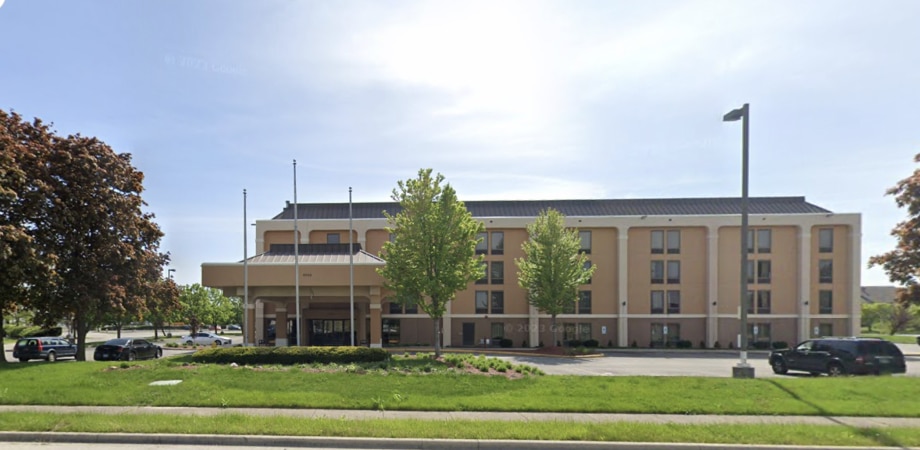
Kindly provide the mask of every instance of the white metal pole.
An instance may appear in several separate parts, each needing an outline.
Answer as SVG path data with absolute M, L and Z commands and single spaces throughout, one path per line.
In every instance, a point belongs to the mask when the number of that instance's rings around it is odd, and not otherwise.
M 350 286 L 350 324 L 351 346 L 355 346 L 355 331 L 354 304 L 354 254 L 353 249 L 352 200 L 352 188 L 349 186 L 349 264 Z
M 244 249 L 243 270 L 244 297 L 243 310 L 243 345 L 247 347 L 248 341 L 249 328 L 248 315 L 249 294 L 248 287 L 248 248 L 247 243 L 248 239 L 247 206 L 247 192 L 245 188 L 243 191 L 243 210 L 244 240 L 243 244 Z
M 296 318 L 295 345 L 300 346 L 300 325 L 301 319 L 300 300 L 299 289 L 300 285 L 299 281 L 300 277 L 299 273 L 299 245 L 300 241 L 297 226 L 298 217 L 297 202 L 297 191 L 296 158 L 293 162 L 294 174 L 294 223 L 294 256 L 295 278 L 295 298 Z M 285 328 L 288 324 L 278 324 L 276 321 L 276 334 L 277 332 L 277 327 L 284 326 Z

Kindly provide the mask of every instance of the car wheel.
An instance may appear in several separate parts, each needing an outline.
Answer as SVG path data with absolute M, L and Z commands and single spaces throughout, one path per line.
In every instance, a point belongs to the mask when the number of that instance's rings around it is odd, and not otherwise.
M 52 351 L 48 353 L 46 360 L 49 362 L 55 362 L 57 358 L 55 352 Z
M 223 345 L 222 344 L 222 342 L 218 340 L 213 342 L 215 343 L 215 344 L 219 346 Z
M 128 361 L 134 361 L 136 358 L 136 354 L 133 352 L 129 352 L 127 358 Z
M 154 358 L 159 359 L 157 358 L 161 358 L 163 354 L 163 350 L 161 349 L 157 349 L 155 353 L 155 354 Z
M 29 361 L 29 358 L 19 358 L 19 361 L 24 363 Z
M 772 369 L 775 374 L 786 374 L 788 371 L 787 367 L 785 363 L 782 359 L 778 358 L 773 361 L 772 365 Z
M 194 345 L 193 341 L 190 340 L 185 342 L 185 345 L 189 346 L 193 346 Z
M 842 365 L 838 363 L 830 363 L 827 368 L 827 372 L 829 376 L 838 376 L 845 375 L 846 373 Z

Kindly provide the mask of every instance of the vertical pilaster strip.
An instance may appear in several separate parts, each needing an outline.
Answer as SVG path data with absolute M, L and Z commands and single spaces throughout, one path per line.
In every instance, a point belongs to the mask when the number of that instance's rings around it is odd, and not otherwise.
M 617 265 L 618 269 L 618 294 L 617 298 L 618 306 L 618 347 L 626 347 L 629 345 L 628 340 L 628 323 L 629 319 L 628 314 L 628 268 L 629 264 L 628 257 L 628 226 L 617 227 L 617 233 L 618 237 L 617 244 L 618 261 Z
M 718 237 L 719 230 L 716 225 L 707 226 L 707 291 L 707 325 L 706 344 L 707 348 L 712 348 L 718 340 L 718 301 L 719 297 L 718 286 L 719 272 L 718 274 L 719 235 Z
M 861 215 L 854 224 L 850 226 L 850 232 L 849 236 L 850 244 L 850 286 L 848 298 L 850 308 L 849 327 L 849 335 L 854 336 L 859 336 L 861 329 L 861 233 Z
M 538 347 L 540 340 L 539 317 L 539 311 L 532 305 L 528 305 L 528 327 L 529 335 L 528 342 L 530 347 Z
M 799 295 L 797 307 L 799 311 L 798 337 L 797 341 L 802 341 L 810 338 L 810 309 L 811 277 L 811 230 L 810 225 L 799 225 L 799 255 L 800 259 L 798 271 L 799 273 Z
M 284 347 L 288 345 L 287 324 L 287 308 L 275 308 L 276 318 L 275 324 L 276 340 L 276 347 Z
M 452 315 L 451 311 L 454 301 L 451 301 L 446 310 L 442 321 L 442 325 L 441 330 L 443 338 L 442 347 L 450 347 L 452 344 L 451 336 L 452 338 Z
M 371 337 L 370 348 L 382 348 L 382 333 L 381 300 L 379 295 L 371 295 L 371 304 L 369 305 L 371 318 Z

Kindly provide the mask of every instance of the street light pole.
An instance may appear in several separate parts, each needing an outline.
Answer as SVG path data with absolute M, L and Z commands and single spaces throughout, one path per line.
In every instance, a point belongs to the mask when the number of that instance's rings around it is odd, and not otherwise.
M 173 278 L 172 273 L 176 271 L 176 269 L 170 268 L 169 268 L 167 272 L 167 279 L 171 279 Z
M 747 320 L 748 286 L 747 282 L 748 248 L 748 226 L 749 204 L 748 188 L 749 156 L 749 104 L 745 103 L 741 108 L 732 110 L 723 116 L 723 121 L 728 122 L 742 120 L 742 192 L 741 203 L 740 276 L 740 327 L 739 334 L 740 360 L 738 365 L 733 368 L 733 378 L 754 378 L 754 368 L 747 363 Z

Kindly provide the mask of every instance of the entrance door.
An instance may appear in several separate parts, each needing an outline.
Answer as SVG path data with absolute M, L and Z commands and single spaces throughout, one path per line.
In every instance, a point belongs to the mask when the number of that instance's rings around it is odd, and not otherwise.
M 351 344 L 350 327 L 350 320 L 330 319 L 315 319 L 309 321 L 309 345 L 314 346 L 345 346 Z
M 462 323 L 462 346 L 475 346 L 475 323 Z

